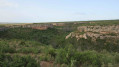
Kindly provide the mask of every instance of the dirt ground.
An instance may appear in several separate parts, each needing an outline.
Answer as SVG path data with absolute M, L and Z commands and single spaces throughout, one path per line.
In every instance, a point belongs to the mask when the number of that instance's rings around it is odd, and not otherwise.
M 59 64 L 56 64 L 56 65 L 52 62 L 41 61 L 40 63 L 41 67 L 55 67 L 53 66 L 57 67 L 61 67 L 60 66 Z

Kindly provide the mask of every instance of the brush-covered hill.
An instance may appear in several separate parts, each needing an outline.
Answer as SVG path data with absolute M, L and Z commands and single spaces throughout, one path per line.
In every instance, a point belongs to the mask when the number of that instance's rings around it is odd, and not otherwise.
M 31 24 L 15 25 L 2 25 L 0 28 L 1 29 L 0 34 L 0 67 L 55 67 L 53 66 L 58 67 L 118 67 L 119 65 L 119 37 L 119 20 L 106 20 L 102 21 L 82 21 L 68 22 L 64 22 L 44 23 L 35 23 Z

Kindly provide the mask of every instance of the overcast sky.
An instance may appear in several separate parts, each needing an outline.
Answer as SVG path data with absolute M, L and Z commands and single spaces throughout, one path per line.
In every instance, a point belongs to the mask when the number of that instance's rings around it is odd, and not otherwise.
M 119 0 L 0 0 L 0 22 L 47 22 L 64 21 L 74 21 L 91 20 L 102 20 L 115 19 L 119 19 Z

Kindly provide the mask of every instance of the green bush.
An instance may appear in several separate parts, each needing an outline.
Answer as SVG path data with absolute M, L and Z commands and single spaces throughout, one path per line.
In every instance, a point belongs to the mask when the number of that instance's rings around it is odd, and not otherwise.
M 14 56 L 12 57 L 8 55 L 0 54 L 0 67 L 40 67 L 39 63 L 34 59 L 32 57 L 28 56 L 22 57 L 18 56 Z
M 11 48 L 8 44 L 4 43 L 0 43 L 0 52 L 7 53 L 15 53 L 16 51 L 16 49 L 12 47 Z
M 63 49 L 59 49 L 57 52 L 57 53 L 55 61 L 57 63 L 63 64 L 63 63 L 67 64 L 68 63 L 67 56 L 66 58 L 67 52 Z
M 91 65 L 95 67 L 100 67 L 101 65 L 100 54 L 99 56 L 96 52 L 92 51 L 87 51 L 83 52 L 79 52 L 75 53 L 74 57 L 72 58 L 76 60 L 76 64 L 77 66 L 80 65 L 88 65 L 86 66 Z
M 32 47 L 28 47 L 30 48 L 22 48 L 17 51 L 20 53 L 34 53 L 35 54 L 40 53 L 40 49 L 38 48 Z
M 48 55 L 43 55 L 45 56 L 40 56 L 40 60 L 43 61 L 52 61 L 50 56 Z

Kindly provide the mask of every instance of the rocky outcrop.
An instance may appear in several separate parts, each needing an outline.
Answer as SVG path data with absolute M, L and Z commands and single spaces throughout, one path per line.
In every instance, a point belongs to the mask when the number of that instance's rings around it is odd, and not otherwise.
M 72 37 L 76 37 L 78 41 L 80 38 L 88 39 L 87 38 L 86 34 L 81 35 L 80 33 L 71 32 L 69 35 L 67 35 L 65 39 L 68 39 L 69 37 L 74 38 Z
M 39 29 L 43 30 L 44 28 L 44 30 L 48 28 L 53 28 L 53 25 L 51 24 L 46 23 L 48 24 L 33 24 L 27 25 L 23 25 L 22 28 L 28 28 Z
M 82 38 L 87 39 L 89 37 L 93 39 L 94 40 L 97 38 L 103 39 L 108 38 L 119 38 L 119 25 L 115 25 L 111 26 L 82 26 L 78 27 L 78 31 L 76 32 L 72 32 L 68 35 L 66 37 L 67 40 L 69 37 L 73 38 L 74 37 L 78 40 Z M 83 34 L 82 35 L 82 33 L 83 33 Z
M 2 31 L 12 28 L 21 28 L 19 27 L 24 28 L 30 28 L 34 29 L 45 30 L 49 28 L 53 28 L 53 25 L 51 24 L 45 23 L 47 24 L 43 23 L 45 24 L 31 24 L 19 25 L 12 25 L 1 27 L 0 26 L 0 31 Z
M 119 33 L 119 25 L 114 25 L 110 26 L 81 26 L 77 28 L 79 30 L 77 31 L 84 32 L 89 32 L 89 31 L 93 32 L 106 33 Z
M 52 25 L 57 26 L 64 26 L 66 24 L 64 23 L 52 23 Z

